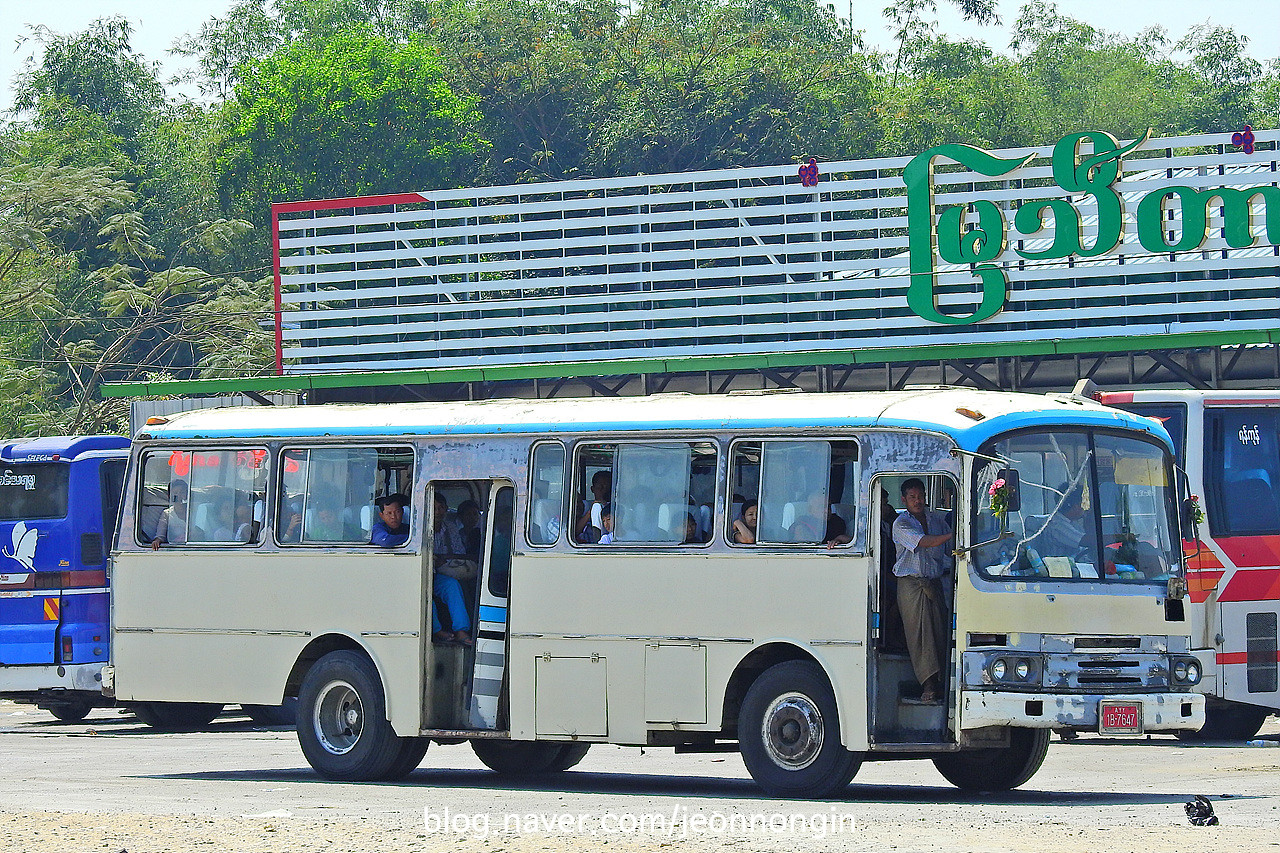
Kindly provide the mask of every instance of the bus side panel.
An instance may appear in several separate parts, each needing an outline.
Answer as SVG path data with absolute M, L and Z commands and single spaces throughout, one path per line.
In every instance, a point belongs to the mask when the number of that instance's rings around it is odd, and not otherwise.
M 310 549 L 245 559 L 233 548 L 203 551 L 170 549 L 117 553 L 114 563 L 113 657 L 118 700 L 131 700 L 269 704 L 281 702 L 288 673 L 311 640 L 333 634 L 348 636 L 368 652 L 383 675 L 389 715 L 398 735 L 416 735 L 421 727 L 423 599 L 421 556 L 408 553 L 363 553 L 358 556 Z M 209 595 L 189 595 L 189 590 L 208 588 Z
M 840 705 L 843 739 L 853 748 L 865 748 L 867 740 L 867 557 L 847 553 L 630 554 L 614 552 L 517 556 L 513 566 L 509 616 L 511 633 L 510 704 L 512 738 L 570 738 L 572 725 L 594 726 L 605 713 L 605 733 L 575 732 L 584 738 L 643 745 L 649 731 L 719 731 L 727 683 L 735 668 L 752 649 L 768 641 L 791 644 L 826 667 Z M 547 687 L 568 683 L 567 673 L 575 674 L 573 703 L 553 697 Z M 705 647 L 705 670 L 701 667 L 700 647 Z

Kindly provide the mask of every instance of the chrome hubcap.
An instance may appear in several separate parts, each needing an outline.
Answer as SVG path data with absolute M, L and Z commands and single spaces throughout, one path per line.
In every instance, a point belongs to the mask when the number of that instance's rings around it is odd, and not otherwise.
M 773 700 L 765 711 L 761 735 L 765 748 L 773 762 L 783 769 L 792 770 L 801 770 L 813 763 L 822 749 L 824 738 L 824 726 L 821 713 L 809 697 L 798 693 L 788 693 Z
M 363 707 L 358 693 L 348 682 L 334 681 L 325 686 L 318 697 L 313 715 L 313 727 L 320 743 L 330 754 L 341 755 L 349 752 L 359 740 L 363 726 Z

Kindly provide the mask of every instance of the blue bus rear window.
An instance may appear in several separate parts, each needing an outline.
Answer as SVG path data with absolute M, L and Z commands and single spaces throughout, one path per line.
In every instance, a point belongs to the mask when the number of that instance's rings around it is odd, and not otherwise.
M 11 464 L 0 468 L 0 521 L 61 518 L 67 516 L 68 498 L 69 466 L 58 463 Z

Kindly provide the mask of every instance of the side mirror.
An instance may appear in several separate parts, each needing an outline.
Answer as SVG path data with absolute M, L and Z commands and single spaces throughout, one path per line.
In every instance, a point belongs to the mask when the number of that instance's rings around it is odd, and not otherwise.
M 1018 470 L 1014 468 L 1002 468 L 997 473 L 997 478 L 1005 481 L 1005 488 L 1007 492 L 1006 503 L 1006 510 L 1010 512 L 1016 512 L 1021 509 L 1020 494 L 1020 482 Z

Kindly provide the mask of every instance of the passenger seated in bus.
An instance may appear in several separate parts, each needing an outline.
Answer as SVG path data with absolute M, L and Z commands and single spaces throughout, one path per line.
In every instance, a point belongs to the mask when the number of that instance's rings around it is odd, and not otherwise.
M 755 544 L 757 536 L 758 516 L 758 503 L 755 499 L 743 502 L 739 518 L 733 522 L 733 541 L 738 544 Z
M 684 531 L 682 540 L 682 544 L 702 544 L 704 541 L 703 537 L 699 530 L 699 526 L 692 512 L 684 512 Z
M 283 502 L 281 511 L 286 523 L 280 533 L 280 542 L 295 544 L 301 541 L 303 518 L 301 507 L 301 500 L 297 498 L 291 498 Z
M 601 512 L 602 534 L 597 544 L 606 545 L 614 543 L 614 523 L 612 505 L 607 503 L 602 506 Z
M 433 637 L 438 642 L 456 642 L 466 645 L 472 645 L 470 615 L 462 584 L 458 579 L 440 571 L 433 573 L 434 596 L 443 603 L 451 628 L 444 630 L 437 607 L 432 607 Z M 433 566 L 440 567 L 451 561 L 466 559 L 465 546 L 462 540 L 460 527 L 455 520 L 448 518 L 448 503 L 443 494 L 436 492 L 434 498 L 433 529 Z M 391 497 L 404 498 L 403 494 Z
M 807 515 L 797 519 L 790 528 L 791 541 L 798 543 L 825 543 L 829 548 L 839 544 L 846 544 L 852 540 L 847 533 L 847 526 L 843 519 L 831 512 L 825 494 L 821 492 L 813 492 L 806 502 Z
M 607 470 L 599 470 L 593 475 L 590 488 L 591 494 L 591 500 L 584 500 L 584 511 L 577 521 L 574 533 L 578 542 L 590 544 L 597 543 L 602 532 L 593 520 L 593 506 L 601 506 L 612 501 L 612 473 Z
M 233 541 L 241 543 L 257 542 L 257 525 L 254 520 L 253 513 L 254 505 L 246 501 L 241 501 L 236 504 L 235 511 L 235 529 L 233 537 Z
M 315 514 L 308 527 L 307 536 L 309 540 L 324 542 L 339 542 L 348 539 L 347 534 L 336 507 L 330 503 L 323 503 L 317 507 Z
M 945 545 L 954 536 L 943 514 L 928 508 L 925 486 L 921 479 L 912 477 L 900 486 L 906 510 L 899 514 L 893 525 L 893 541 L 898 553 L 893 572 L 897 579 L 897 592 L 910 658 L 921 689 L 920 700 L 924 702 L 940 701 L 942 665 L 947 659 L 947 634 L 946 603 L 943 582 L 949 563 Z
M 409 503 L 408 497 L 400 492 L 377 498 L 375 502 L 379 517 L 374 523 L 371 534 L 371 544 L 381 547 L 388 548 L 404 545 L 408 540 L 411 531 L 404 517 L 404 509 Z
M 458 507 L 457 516 L 460 525 L 467 558 L 478 563 L 481 556 L 483 533 L 481 529 L 481 511 L 475 501 L 468 499 L 461 502 Z
M 183 480 L 174 480 L 169 485 L 170 506 L 161 513 L 157 526 L 157 533 L 151 544 L 152 550 L 158 550 L 162 544 L 183 544 L 187 543 L 189 485 Z

